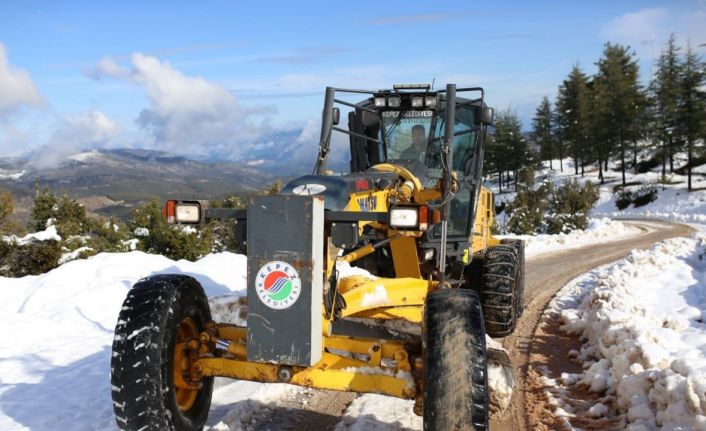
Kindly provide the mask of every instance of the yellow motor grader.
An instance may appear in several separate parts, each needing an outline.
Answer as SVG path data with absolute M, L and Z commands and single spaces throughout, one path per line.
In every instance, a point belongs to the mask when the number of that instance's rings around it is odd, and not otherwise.
M 486 430 L 488 426 L 488 396 L 486 334 L 500 338 L 512 332 L 522 311 L 524 254 L 522 242 L 500 241 L 491 235 L 494 211 L 493 194 L 481 185 L 486 129 L 493 124 L 493 109 L 485 105 L 483 88 L 457 88 L 453 83 L 436 92 L 427 85 L 397 85 L 388 90 L 374 91 L 326 88 L 320 144 L 313 174 L 292 180 L 275 196 L 251 196 L 246 210 L 210 209 L 205 201 L 168 201 L 164 210 L 168 223 L 196 224 L 215 219 L 232 220 L 236 235 L 247 247 L 247 327 L 213 321 L 204 291 L 195 279 L 182 275 L 157 275 L 139 281 L 127 294 L 116 326 L 111 367 L 112 394 L 118 427 L 127 430 L 201 430 L 207 419 L 215 376 L 269 383 L 277 382 L 323 389 L 381 394 L 413 400 L 415 414 L 422 415 L 425 430 Z M 326 168 L 333 131 L 348 134 L 350 145 L 350 168 L 348 173 L 334 173 Z M 340 127 L 341 109 L 347 112 L 348 128 Z M 365 100 L 354 102 L 347 100 L 355 96 Z

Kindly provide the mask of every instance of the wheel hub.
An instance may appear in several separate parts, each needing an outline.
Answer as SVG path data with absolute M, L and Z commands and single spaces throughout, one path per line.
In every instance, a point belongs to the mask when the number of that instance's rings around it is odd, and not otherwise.
M 198 393 L 202 386 L 200 377 L 195 369 L 194 364 L 198 359 L 199 335 L 199 331 L 195 321 L 190 317 L 185 317 L 179 323 L 175 343 L 173 366 L 173 373 L 174 387 L 177 404 L 181 411 L 187 411 L 192 408 L 196 400 Z

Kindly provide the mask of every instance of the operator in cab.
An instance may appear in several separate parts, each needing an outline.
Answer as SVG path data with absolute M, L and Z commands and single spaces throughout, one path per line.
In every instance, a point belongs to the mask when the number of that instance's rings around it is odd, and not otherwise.
M 424 125 L 418 124 L 412 127 L 411 132 L 412 143 L 408 148 L 401 153 L 399 159 L 414 160 L 424 162 L 426 155 L 426 131 Z

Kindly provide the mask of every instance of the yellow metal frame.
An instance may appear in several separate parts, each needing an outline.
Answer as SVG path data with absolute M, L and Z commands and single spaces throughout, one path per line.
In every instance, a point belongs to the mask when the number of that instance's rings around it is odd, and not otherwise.
M 492 235 L 492 230 L 494 222 L 495 213 L 494 208 L 493 194 L 488 188 L 481 186 L 477 201 L 478 205 L 476 211 L 476 215 L 471 236 L 471 252 L 475 254 L 500 244 L 500 240 L 496 238 Z
M 267 383 L 287 383 L 301 386 L 335 390 L 383 394 L 408 399 L 415 398 L 418 392 L 416 373 L 420 370 L 413 370 L 407 350 L 408 345 L 400 342 L 384 340 L 366 340 L 337 336 L 324 336 L 324 350 L 321 361 L 310 367 L 306 367 L 250 362 L 246 361 L 246 328 L 231 325 L 211 323 L 200 337 L 201 345 L 212 345 L 218 340 L 228 340 L 227 356 L 219 357 L 204 355 L 193 364 L 193 368 L 199 376 L 218 376 Z M 383 359 L 394 362 L 393 366 L 383 365 Z
M 311 367 L 251 362 L 247 361 L 247 328 L 211 322 L 197 339 L 180 340 L 175 349 L 178 358 L 195 358 L 185 370 L 185 361 L 181 360 L 179 371 L 190 380 L 178 379 L 185 390 L 194 390 L 194 382 L 205 376 L 219 376 L 266 383 L 282 382 L 301 386 L 346 391 L 383 394 L 406 399 L 416 399 L 415 412 L 419 410 L 423 388 L 421 352 L 421 336 L 408 341 L 365 339 L 331 335 L 333 317 L 322 308 L 324 316 L 322 359 Z M 340 311 L 340 318 L 399 319 L 422 325 L 424 301 L 428 293 L 438 287 L 438 282 L 422 279 L 416 240 L 420 232 L 397 232 L 382 223 L 359 222 L 361 232 L 366 224 L 387 232 L 395 271 L 398 277 L 372 279 L 359 276 L 340 280 L 338 294 L 342 295 L 347 306 Z M 406 169 L 394 165 L 382 164 L 374 167 L 381 171 L 397 173 L 405 182 L 396 190 L 373 190 L 353 193 L 345 210 L 387 212 L 390 198 L 421 204 L 440 197 L 440 191 L 435 189 L 423 189 L 421 183 Z M 494 213 L 492 192 L 482 186 L 478 193 L 476 213 L 470 247 L 463 260 L 467 262 L 471 253 L 478 253 L 500 243 L 492 234 Z M 328 241 L 326 255 L 326 275 L 328 280 L 338 258 L 350 262 L 374 252 L 373 246 L 363 247 L 341 258 L 337 256 L 338 251 Z M 227 344 L 227 350 L 216 350 L 216 342 L 221 348 Z

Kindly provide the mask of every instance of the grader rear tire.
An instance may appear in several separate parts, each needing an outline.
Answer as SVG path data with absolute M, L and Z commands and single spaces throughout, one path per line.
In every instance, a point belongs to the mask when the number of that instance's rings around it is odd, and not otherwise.
M 522 316 L 524 309 L 524 299 L 525 277 L 525 244 L 523 240 L 517 239 L 503 239 L 500 244 L 506 244 L 514 247 L 517 255 L 517 263 L 514 288 L 515 296 L 515 319 L 517 320 Z
M 481 300 L 486 330 L 491 337 L 504 337 L 511 334 L 515 328 L 519 317 L 518 313 L 523 308 L 517 304 L 523 300 L 518 293 L 517 279 L 519 264 L 518 255 L 515 246 L 507 244 L 501 244 L 487 250 L 483 264 L 483 283 L 478 289 Z
M 175 345 L 197 337 L 211 319 L 209 305 L 203 290 L 195 279 L 181 275 L 157 275 L 139 281 L 128 294 L 123 304 L 116 327 L 111 364 L 112 399 L 118 427 L 124 430 L 164 430 L 193 431 L 203 429 L 209 411 L 213 387 L 213 378 L 202 378 L 200 389 L 184 387 L 182 382 L 175 384 L 175 375 L 182 363 L 190 359 L 186 356 L 175 359 Z
M 488 391 L 485 334 L 479 297 L 476 292 L 466 289 L 439 289 L 429 293 L 427 297 L 424 312 L 425 333 L 424 338 L 425 360 L 425 373 L 423 413 L 424 430 L 429 431 L 456 430 L 483 431 L 488 430 Z

